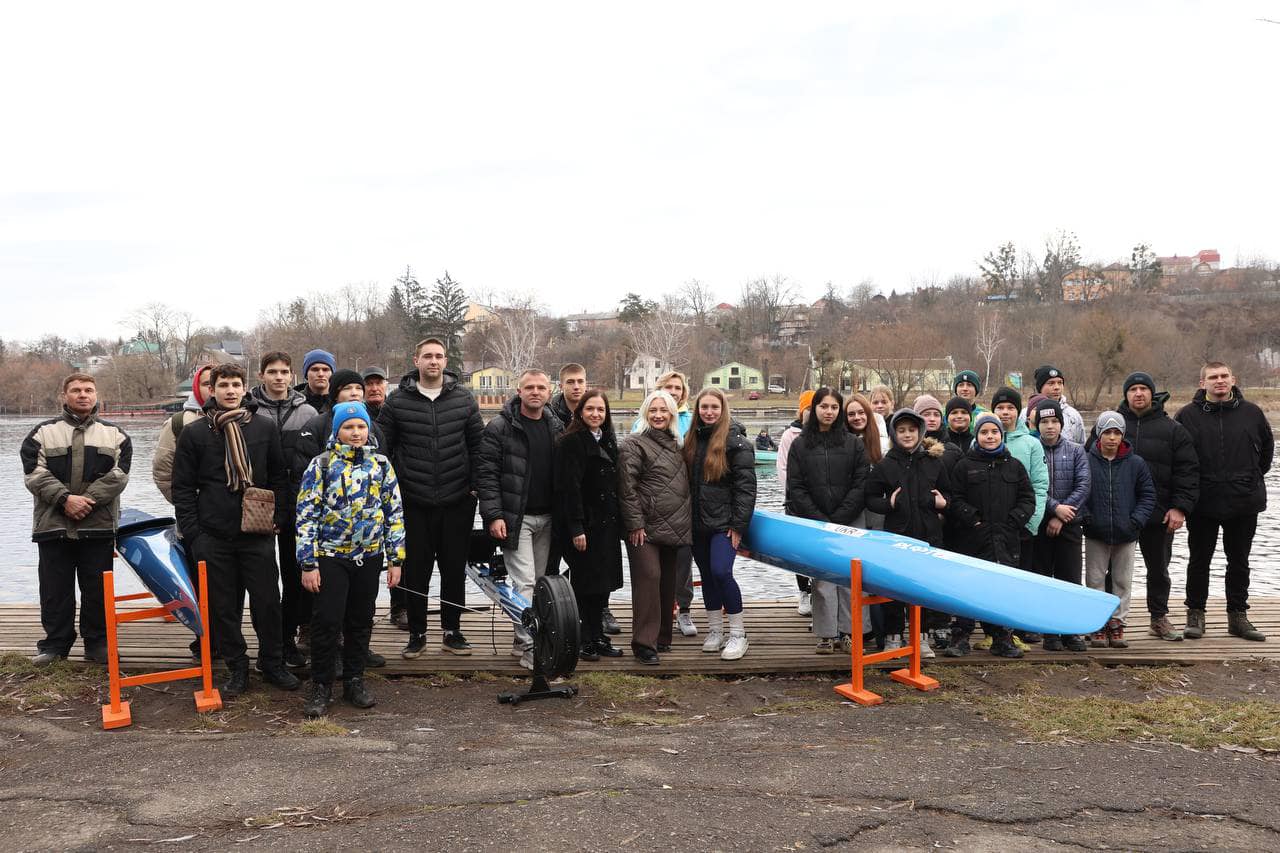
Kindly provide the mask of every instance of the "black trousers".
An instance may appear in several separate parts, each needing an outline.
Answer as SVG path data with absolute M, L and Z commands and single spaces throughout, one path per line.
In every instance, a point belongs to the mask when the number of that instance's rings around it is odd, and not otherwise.
M 580 619 L 580 643 L 594 642 L 606 639 L 603 624 L 603 610 L 608 605 L 608 593 L 582 592 L 576 586 L 574 590 Z
M 1064 525 L 1057 536 L 1050 536 L 1045 532 L 1049 521 L 1046 519 L 1031 544 L 1033 567 L 1034 571 L 1041 575 L 1077 585 L 1081 585 L 1083 560 L 1082 553 L 1082 525 L 1077 522 Z
M 78 578 L 81 595 L 81 604 L 79 624 L 86 651 L 106 648 L 106 630 L 102 574 L 111 569 L 115 542 L 110 538 L 62 539 L 38 543 L 39 558 L 38 573 L 42 625 L 46 637 L 37 643 L 37 651 L 67 655 L 76 640 L 75 589 Z
M 343 636 L 343 680 L 362 677 L 365 669 L 365 652 L 370 640 L 383 557 L 365 558 L 360 565 L 352 560 L 334 557 L 319 557 L 320 589 L 313 597 L 311 620 L 311 668 L 313 682 L 332 683 L 334 669 L 334 660 L 339 635 Z
M 1250 574 L 1249 559 L 1257 524 L 1257 514 L 1252 514 L 1229 519 L 1216 519 L 1193 513 L 1187 519 L 1189 558 L 1187 573 L 1186 608 L 1204 610 L 1207 601 L 1211 558 L 1216 550 L 1220 529 L 1227 562 L 1225 582 L 1228 612 L 1245 612 L 1248 608 L 1248 594 Z
M 252 625 L 258 641 L 258 665 L 261 670 L 282 666 L 281 627 L 281 610 L 274 538 L 269 535 L 241 533 L 227 540 L 206 534 L 199 536 L 194 548 L 197 559 L 205 561 L 209 590 L 212 637 L 230 668 L 237 668 L 248 664 L 247 647 L 241 625 L 245 591 L 248 595 Z
M 1147 607 L 1153 620 L 1167 615 L 1169 611 L 1169 599 L 1171 591 L 1171 580 L 1168 569 L 1171 561 L 1174 534 L 1168 530 L 1162 520 L 1158 525 L 1147 525 L 1141 532 L 1138 542 L 1145 566 L 1147 583 L 1146 587 Z
M 442 630 L 456 630 L 460 627 L 461 606 L 465 599 L 465 566 L 475 511 L 475 500 L 468 498 L 451 505 L 431 507 L 406 502 L 404 507 L 406 534 L 406 560 L 403 569 L 403 584 L 407 588 L 423 595 L 408 594 L 407 605 L 410 633 L 421 634 L 426 633 L 427 593 L 434 565 L 438 563 L 440 571 L 441 621 Z
M 282 638 L 286 645 L 295 642 L 299 627 L 311 623 L 312 595 L 301 587 L 301 574 L 296 559 L 296 530 L 291 527 L 278 532 L 277 538 L 282 595 Z

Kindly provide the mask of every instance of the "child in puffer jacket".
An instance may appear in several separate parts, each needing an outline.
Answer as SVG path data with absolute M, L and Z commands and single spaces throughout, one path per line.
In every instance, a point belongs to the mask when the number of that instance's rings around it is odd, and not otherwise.
M 343 692 L 345 700 L 360 708 L 372 707 L 376 701 L 364 684 L 365 653 L 371 634 L 380 573 L 386 563 L 389 588 L 398 585 L 405 552 L 403 508 L 396 475 L 388 458 L 369 445 L 370 419 L 363 402 L 343 402 L 335 407 L 327 450 L 314 458 L 305 470 L 297 500 L 297 559 L 302 572 L 302 585 L 315 596 L 312 617 L 312 684 L 303 709 L 307 717 L 321 717 L 331 700 L 335 653 L 339 632 L 343 635 Z
M 1135 545 L 1157 501 L 1154 482 L 1147 465 L 1124 438 L 1125 420 L 1117 412 L 1107 411 L 1099 415 L 1095 428 L 1095 442 L 1089 453 L 1091 489 L 1083 510 L 1084 517 L 1086 580 L 1089 588 L 1104 589 L 1108 571 L 1112 580 L 1112 592 L 1121 599 L 1109 623 L 1091 637 L 1093 647 L 1127 648 L 1128 644 L 1124 637 L 1125 620 L 1129 609 Z

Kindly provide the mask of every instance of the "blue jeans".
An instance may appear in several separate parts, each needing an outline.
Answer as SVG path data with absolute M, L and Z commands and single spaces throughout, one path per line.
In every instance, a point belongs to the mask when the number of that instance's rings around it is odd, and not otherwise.
M 694 532 L 692 551 L 702 579 L 702 588 L 705 608 L 709 611 L 723 610 L 730 615 L 741 613 L 743 609 L 741 591 L 733 575 L 733 565 L 736 553 L 728 536 L 723 532 Z

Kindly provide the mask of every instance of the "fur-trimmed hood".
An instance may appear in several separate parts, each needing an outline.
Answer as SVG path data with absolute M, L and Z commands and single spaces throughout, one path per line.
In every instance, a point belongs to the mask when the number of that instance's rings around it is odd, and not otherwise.
M 927 436 L 922 439 L 921 444 L 923 451 L 933 458 L 941 458 L 945 451 L 945 443 L 937 439 Z

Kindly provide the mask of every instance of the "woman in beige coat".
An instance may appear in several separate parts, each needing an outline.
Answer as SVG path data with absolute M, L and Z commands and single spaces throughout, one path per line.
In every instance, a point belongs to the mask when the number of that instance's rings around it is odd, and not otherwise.
M 669 651 L 672 637 L 671 613 L 674 606 L 678 551 L 692 544 L 692 521 L 688 477 L 676 432 L 677 404 L 668 392 L 658 390 L 647 395 L 639 411 L 646 428 L 627 437 L 619 449 L 619 496 L 623 524 L 626 531 L 632 593 L 633 623 L 632 651 L 641 664 L 659 664 L 658 652 Z

